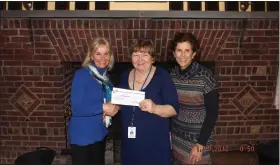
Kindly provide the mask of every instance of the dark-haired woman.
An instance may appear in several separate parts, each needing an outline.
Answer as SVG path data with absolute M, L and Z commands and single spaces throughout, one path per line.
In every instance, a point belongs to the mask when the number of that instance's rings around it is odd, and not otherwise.
M 193 60 L 197 54 L 198 44 L 196 37 L 190 33 L 177 33 L 174 38 L 171 44 L 171 49 L 178 64 L 172 71 L 171 74 L 172 78 L 178 92 L 180 106 L 178 115 L 173 118 L 171 135 L 172 139 L 172 147 L 174 160 L 174 164 L 178 164 L 182 165 L 189 164 L 211 164 L 211 160 L 209 154 L 209 150 L 212 144 L 212 139 L 211 135 L 218 115 L 218 97 L 217 84 L 210 70 L 204 67 Z

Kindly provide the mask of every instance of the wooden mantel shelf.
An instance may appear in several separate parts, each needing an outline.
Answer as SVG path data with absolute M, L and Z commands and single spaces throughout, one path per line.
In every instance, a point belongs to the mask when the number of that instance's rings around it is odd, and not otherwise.
M 101 10 L 97 11 L 40 11 L 22 11 L 19 10 L 15 11 L 0 11 L 0 18 L 170 18 L 185 19 L 183 18 L 190 19 L 214 19 L 212 18 L 221 19 L 264 19 L 279 18 L 279 12 L 249 12 L 215 11 L 104 11 Z

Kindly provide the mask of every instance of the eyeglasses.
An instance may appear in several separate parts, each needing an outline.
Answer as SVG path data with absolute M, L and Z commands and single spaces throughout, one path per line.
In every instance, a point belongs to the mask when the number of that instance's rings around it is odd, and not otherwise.
M 145 52 L 136 52 L 132 54 L 132 58 L 134 59 L 138 59 L 137 60 L 141 58 L 141 59 L 145 59 L 150 57 L 151 55 L 149 53 Z

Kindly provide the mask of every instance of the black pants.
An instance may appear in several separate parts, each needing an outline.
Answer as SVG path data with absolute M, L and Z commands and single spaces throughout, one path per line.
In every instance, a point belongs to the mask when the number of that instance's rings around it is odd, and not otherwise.
M 98 142 L 85 146 L 71 145 L 72 159 L 72 165 L 105 165 L 105 150 L 106 144 L 105 140 Z

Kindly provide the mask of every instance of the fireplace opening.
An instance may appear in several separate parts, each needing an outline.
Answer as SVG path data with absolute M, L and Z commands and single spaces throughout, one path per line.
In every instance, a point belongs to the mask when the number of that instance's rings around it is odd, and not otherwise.
M 67 132 L 68 132 L 68 123 L 71 116 L 71 106 L 70 97 L 71 85 L 74 72 L 82 67 L 80 62 L 71 62 L 69 63 L 64 63 L 65 68 L 65 72 L 64 76 L 66 79 L 65 84 L 66 82 L 65 89 L 66 93 L 65 94 L 66 97 L 64 105 L 64 113 L 65 123 L 64 127 L 65 133 L 65 148 L 62 148 L 61 155 L 71 155 L 68 138 L 69 139 Z M 108 136 L 106 138 L 106 149 L 105 158 L 107 162 L 120 163 L 121 155 L 120 147 L 121 143 L 121 122 L 120 115 L 116 114 L 113 118 L 112 124 L 109 128 Z M 120 75 L 125 71 L 133 68 L 132 62 L 116 62 L 112 70 L 108 72 L 110 79 L 114 85 L 114 86 L 118 86 Z M 174 62 L 156 62 L 155 65 L 163 68 L 170 72 L 176 63 Z M 208 68 L 214 73 L 215 67 L 215 62 L 204 61 L 199 63 Z

